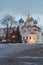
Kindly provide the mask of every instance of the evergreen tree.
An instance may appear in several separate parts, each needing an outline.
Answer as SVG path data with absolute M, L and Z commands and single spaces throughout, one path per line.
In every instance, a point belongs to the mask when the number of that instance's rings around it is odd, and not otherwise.
M 19 25 L 17 28 L 17 41 L 18 43 L 22 43 L 22 39 L 19 29 Z

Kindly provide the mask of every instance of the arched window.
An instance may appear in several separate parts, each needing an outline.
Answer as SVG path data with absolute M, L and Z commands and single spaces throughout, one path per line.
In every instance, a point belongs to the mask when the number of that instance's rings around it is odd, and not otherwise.
M 29 38 L 31 41 L 31 36 Z
M 28 39 L 28 36 L 25 38 Z

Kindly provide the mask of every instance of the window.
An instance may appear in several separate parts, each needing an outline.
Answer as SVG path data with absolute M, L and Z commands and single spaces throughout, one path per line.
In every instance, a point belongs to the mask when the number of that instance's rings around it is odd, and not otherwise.
M 26 30 L 23 31 L 26 32 Z
M 28 36 L 25 38 L 28 39 Z
M 31 39 L 31 36 L 28 38 Z
M 23 40 L 25 40 L 25 37 L 23 35 Z
M 36 31 L 36 29 L 33 30 Z

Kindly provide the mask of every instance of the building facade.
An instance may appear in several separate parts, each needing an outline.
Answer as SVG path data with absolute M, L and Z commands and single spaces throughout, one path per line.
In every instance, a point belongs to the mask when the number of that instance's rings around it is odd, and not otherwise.
M 0 38 L 5 39 L 5 38 L 8 33 L 8 37 L 10 37 L 10 34 L 14 31 L 12 30 L 16 31 L 18 29 L 16 27 L 13 27 L 9 28 L 0 28 Z
M 19 21 L 19 29 L 22 36 L 22 39 L 23 43 L 38 43 L 42 42 L 42 35 L 41 28 L 38 27 L 37 23 L 38 23 L 36 19 L 35 21 L 33 17 L 29 17 L 29 14 L 26 20 L 26 22 L 23 22 L 25 21 L 21 18 Z

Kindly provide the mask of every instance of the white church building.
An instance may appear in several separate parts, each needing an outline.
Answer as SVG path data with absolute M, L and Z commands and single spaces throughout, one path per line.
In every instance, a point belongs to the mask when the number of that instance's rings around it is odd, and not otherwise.
M 21 33 L 23 44 L 24 42 L 27 43 L 41 43 L 42 41 L 42 35 L 41 28 L 38 27 L 37 22 L 38 24 L 37 20 L 34 20 L 34 18 L 29 16 L 29 14 L 26 20 L 26 22 L 23 22 L 25 21 L 21 18 L 19 21 L 19 25 L 20 35 Z

